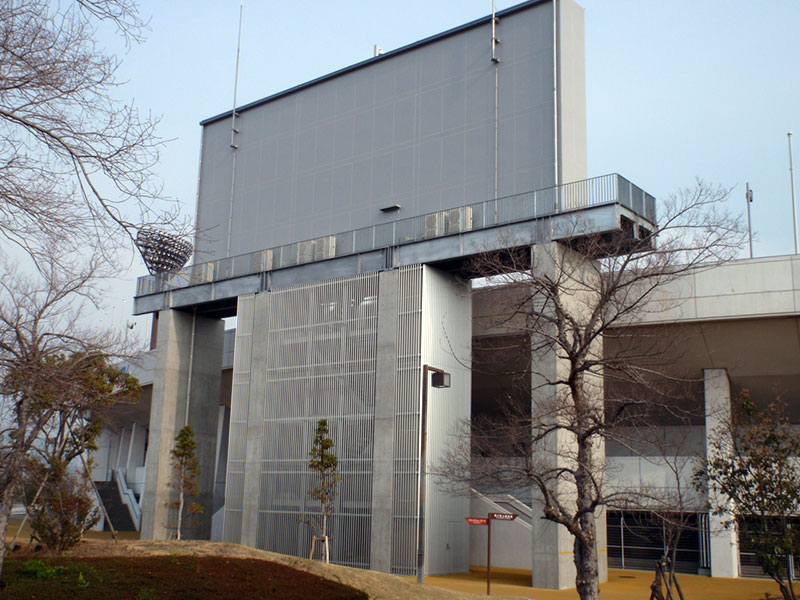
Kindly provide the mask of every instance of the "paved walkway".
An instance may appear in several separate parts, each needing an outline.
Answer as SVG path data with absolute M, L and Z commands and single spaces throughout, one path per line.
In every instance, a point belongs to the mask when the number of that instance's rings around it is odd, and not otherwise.
M 771 580 L 751 579 L 730 579 L 714 578 L 692 575 L 679 575 L 679 582 L 687 600 L 763 600 L 767 591 L 774 597 L 781 597 L 777 586 Z M 652 572 L 621 570 L 609 570 L 609 582 L 601 585 L 601 599 L 606 600 L 648 600 L 653 576 Z M 574 589 L 557 591 L 530 588 L 530 575 L 493 574 L 491 589 L 492 595 L 515 596 L 537 600 L 576 600 L 577 595 Z M 485 594 L 486 588 L 485 571 L 435 577 L 426 577 L 426 584 L 451 590 L 476 594 Z

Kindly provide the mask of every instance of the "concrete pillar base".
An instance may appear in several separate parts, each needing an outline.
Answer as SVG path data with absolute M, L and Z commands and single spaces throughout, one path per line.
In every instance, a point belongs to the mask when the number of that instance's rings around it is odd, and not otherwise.
M 175 532 L 176 518 L 168 505 L 177 495 L 170 485 L 172 477 L 171 452 L 178 431 L 188 422 L 194 430 L 201 473 L 199 479 L 200 495 L 193 500 L 205 508 L 205 514 L 195 516 L 192 523 L 183 522 L 182 537 L 198 539 L 209 539 L 211 527 L 217 423 L 221 378 L 224 325 L 222 321 L 168 309 L 159 314 L 159 337 L 156 352 L 154 382 L 150 416 L 145 487 L 142 502 L 142 539 L 168 539 Z

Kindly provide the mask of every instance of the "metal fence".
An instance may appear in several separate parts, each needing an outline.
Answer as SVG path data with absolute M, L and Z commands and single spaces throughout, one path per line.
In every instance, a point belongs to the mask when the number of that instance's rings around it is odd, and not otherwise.
M 607 515 L 607 547 L 609 567 L 620 569 L 630 569 L 649 570 L 653 569 L 656 561 L 661 559 L 667 551 L 666 542 L 668 535 L 664 519 L 647 511 L 624 511 L 608 510 Z M 698 513 L 683 516 L 685 524 L 681 532 L 676 555 L 676 572 L 695 574 L 707 571 L 710 567 L 709 527 L 707 514 Z
M 304 241 L 292 243 L 250 253 L 185 267 L 176 274 L 148 275 L 137 279 L 136 296 L 140 296 L 253 274 L 343 256 L 390 247 L 549 216 L 601 205 L 619 203 L 654 224 L 656 217 L 655 198 L 617 173 L 490 200 Z

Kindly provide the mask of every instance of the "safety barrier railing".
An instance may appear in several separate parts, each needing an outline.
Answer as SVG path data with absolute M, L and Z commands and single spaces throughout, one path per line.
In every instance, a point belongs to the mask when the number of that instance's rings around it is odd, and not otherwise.
M 350 255 L 535 219 L 606 204 L 619 203 L 652 223 L 656 220 L 655 198 L 617 173 L 476 203 L 317 238 L 288 244 L 245 254 L 189 266 L 174 274 L 148 275 L 137 279 L 136 296 L 140 296 L 259 273 L 332 258 Z
M 127 507 L 137 531 L 141 531 L 141 508 L 132 489 L 128 486 L 126 478 L 126 470 L 122 469 L 113 469 L 113 478 L 116 483 L 122 501 Z

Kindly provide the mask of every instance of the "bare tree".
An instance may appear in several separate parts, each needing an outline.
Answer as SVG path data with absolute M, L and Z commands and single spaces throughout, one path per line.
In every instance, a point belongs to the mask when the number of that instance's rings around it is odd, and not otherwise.
M 85 437 L 88 432 L 68 417 L 110 401 L 111 392 L 122 390 L 131 395 L 136 395 L 135 387 L 129 385 L 123 374 L 112 376 L 113 370 L 103 370 L 102 382 L 96 365 L 126 352 L 125 342 L 112 333 L 95 331 L 84 326 L 83 309 L 92 303 L 78 301 L 91 296 L 96 265 L 92 263 L 82 269 L 74 265 L 67 269 L 60 268 L 67 260 L 55 256 L 35 275 L 24 275 L 5 264 L 6 275 L 0 280 L 0 541 L 0 575 L 5 551 L 5 537 L 12 505 L 18 493 L 28 457 L 38 443 L 47 448 L 47 437 L 57 440 L 60 424 L 72 424 L 71 434 Z M 70 435 L 71 443 L 77 443 L 74 435 Z
M 675 306 L 667 287 L 691 271 L 706 268 L 735 257 L 745 237 L 740 219 L 730 216 L 720 207 L 728 191 L 698 182 L 694 187 L 683 189 L 661 204 L 659 234 L 627 235 L 625 229 L 614 235 L 585 235 L 578 215 L 568 231 L 557 232 L 560 242 L 482 254 L 470 265 L 471 275 L 486 278 L 493 284 L 474 289 L 477 302 L 483 294 L 496 295 L 490 303 L 496 310 L 488 317 L 496 329 L 530 339 L 532 394 L 530 410 L 505 415 L 473 428 L 471 452 L 466 439 L 443 463 L 441 471 L 451 478 L 468 477 L 474 484 L 511 490 L 531 485 L 543 509 L 543 518 L 566 528 L 573 537 L 577 592 L 583 600 L 599 598 L 596 514 L 606 506 L 631 503 L 630 492 L 611 489 L 606 481 L 603 445 L 617 427 L 643 422 L 653 410 L 652 393 L 660 393 L 659 382 L 666 379 L 663 359 L 670 348 L 660 338 L 628 328 L 651 312 L 658 312 Z M 623 382 L 612 399 L 602 388 L 611 377 Z M 603 352 L 603 342 L 613 338 L 616 350 L 613 355 Z M 663 394 L 662 410 L 672 410 L 668 394 Z M 638 389 L 648 389 L 648 401 L 642 401 Z
M 165 209 L 151 169 L 158 159 L 159 140 L 155 136 L 156 120 L 148 115 L 142 116 L 133 104 L 120 104 L 116 97 L 120 84 L 115 77 L 120 61 L 96 42 L 97 28 L 110 24 L 120 32 L 126 42 L 139 41 L 144 25 L 132 0 L 76 0 L 57 3 L 44 0 L 8 0 L 0 8 L 0 235 L 38 258 L 45 252 L 47 240 L 55 240 L 79 252 L 86 247 L 101 248 L 110 256 L 142 224 L 175 223 L 177 214 L 173 208 Z
M 672 419 L 674 425 L 658 427 L 654 422 L 630 431 L 618 430 L 613 432 L 613 440 L 618 444 L 626 444 L 642 464 L 638 481 L 613 481 L 615 489 L 628 489 L 632 505 L 614 507 L 626 511 L 641 528 L 637 536 L 642 537 L 642 531 L 654 526 L 655 534 L 650 542 L 661 547 L 661 555 L 654 561 L 655 577 L 651 587 L 651 600 L 671 600 L 684 597 L 677 578 L 677 573 L 681 559 L 679 552 L 682 541 L 687 534 L 700 535 L 699 513 L 708 513 L 707 496 L 693 485 L 694 472 L 704 450 L 693 426 L 695 419 L 703 418 L 703 406 L 687 409 L 682 419 Z M 613 472 L 613 460 L 609 458 L 610 468 Z M 628 520 L 622 520 L 622 528 Z

